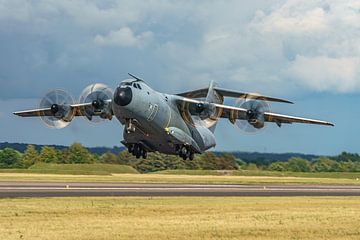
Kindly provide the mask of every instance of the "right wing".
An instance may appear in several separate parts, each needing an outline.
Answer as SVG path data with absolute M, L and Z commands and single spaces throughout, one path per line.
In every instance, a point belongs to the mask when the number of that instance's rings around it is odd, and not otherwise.
M 37 109 L 21 111 L 13 112 L 13 114 L 18 116 L 25 117 L 31 117 L 48 116 L 53 116 L 52 111 L 51 113 L 51 108 L 44 108 L 42 109 Z
M 51 108 L 43 108 L 41 109 L 36 109 L 28 110 L 13 112 L 13 114 L 18 116 L 25 117 L 33 117 L 50 116 L 54 116 L 54 113 L 53 113 Z M 93 108 L 92 103 L 79 103 L 81 104 L 76 104 L 68 105 L 74 113 L 74 116 L 84 116 L 89 117 L 86 113 L 85 108 Z M 97 116 L 101 114 L 101 111 L 93 111 L 91 116 Z

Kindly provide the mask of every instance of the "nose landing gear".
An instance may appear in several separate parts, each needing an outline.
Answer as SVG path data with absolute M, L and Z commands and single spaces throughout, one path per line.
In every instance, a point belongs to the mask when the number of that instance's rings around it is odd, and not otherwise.
M 144 159 L 148 158 L 147 157 L 147 151 L 139 144 L 130 144 L 128 147 L 128 149 L 129 153 L 130 153 L 138 159 L 141 157 Z

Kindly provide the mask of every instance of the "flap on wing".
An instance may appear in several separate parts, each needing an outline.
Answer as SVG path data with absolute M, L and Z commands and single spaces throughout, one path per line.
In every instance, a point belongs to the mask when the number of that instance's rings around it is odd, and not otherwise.
M 240 98 L 245 98 L 267 101 L 275 102 L 288 103 L 293 104 L 293 102 L 284 99 L 269 97 L 251 93 L 247 93 L 229 90 L 221 88 L 215 87 L 214 90 L 215 90 L 220 94 L 223 96 L 227 97 Z

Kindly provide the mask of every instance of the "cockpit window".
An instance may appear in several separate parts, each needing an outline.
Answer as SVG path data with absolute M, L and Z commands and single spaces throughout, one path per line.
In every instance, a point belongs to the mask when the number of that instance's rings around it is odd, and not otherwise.
M 121 83 L 121 86 L 131 86 L 131 83 L 129 82 L 125 82 Z
M 139 89 L 141 90 L 142 88 L 140 84 L 137 84 Z

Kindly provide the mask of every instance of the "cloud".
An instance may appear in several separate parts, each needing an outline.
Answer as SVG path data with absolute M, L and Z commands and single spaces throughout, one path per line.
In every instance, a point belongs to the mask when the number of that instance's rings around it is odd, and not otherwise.
M 249 91 L 262 91 L 269 94 L 288 94 L 312 91 L 348 92 L 359 91 L 360 75 L 353 66 L 358 63 L 360 56 L 360 5 L 357 1 L 321 0 L 308 1 L 300 0 L 282 0 L 276 1 L 256 0 L 245 4 L 239 1 L 213 2 L 191 1 L 185 5 L 175 1 L 104 1 L 92 0 L 65 1 L 47 0 L 31 1 L 9 0 L 0 2 L 0 37 L 2 41 L 0 48 L 0 81 L 3 86 L 0 90 L 0 98 L 29 97 L 39 97 L 50 88 L 70 88 L 79 93 L 83 87 L 93 82 L 102 81 L 111 86 L 117 81 L 121 80 L 130 71 L 137 73 L 147 79 L 152 79 L 151 84 L 156 88 L 173 92 L 179 89 L 198 87 L 206 84 L 211 80 L 216 80 L 226 87 L 232 87 Z M 324 70 L 319 74 L 310 65 L 314 64 Z M 172 82 L 164 89 L 163 81 Z M 342 68 L 328 70 L 330 65 Z
M 299 82 L 309 88 L 319 91 L 353 92 L 360 89 L 359 75 L 360 76 L 358 65 L 359 67 L 360 62 L 359 58 L 331 58 L 324 56 L 311 57 L 297 56 L 295 60 L 291 64 L 289 68 L 289 76 L 299 80 Z
M 239 24 L 236 17 L 232 16 L 230 8 L 235 6 L 227 6 L 229 11 L 222 10 L 228 13 L 226 17 L 214 16 L 209 24 L 203 22 L 203 32 L 201 40 L 198 44 L 184 44 L 183 42 L 173 41 L 163 46 L 163 56 L 167 56 L 170 64 L 176 62 L 177 64 L 173 71 L 177 71 L 190 79 L 197 79 L 204 83 L 210 80 L 215 79 L 229 86 L 237 86 L 244 88 L 276 93 L 280 91 L 287 92 L 291 89 L 306 91 L 318 91 L 347 93 L 360 90 L 360 74 L 357 68 L 360 58 L 360 4 L 354 1 L 326 0 L 305 1 L 301 0 L 287 0 L 259 10 L 255 10 L 253 16 Z
M 98 35 L 97 34 L 93 41 L 97 44 L 105 46 L 131 47 L 135 46 L 139 47 L 144 45 L 151 41 L 153 37 L 153 33 L 150 31 L 143 32 L 139 35 L 135 35 L 131 29 L 127 27 L 124 27 L 116 31 L 110 31 L 110 32 L 107 36 Z

